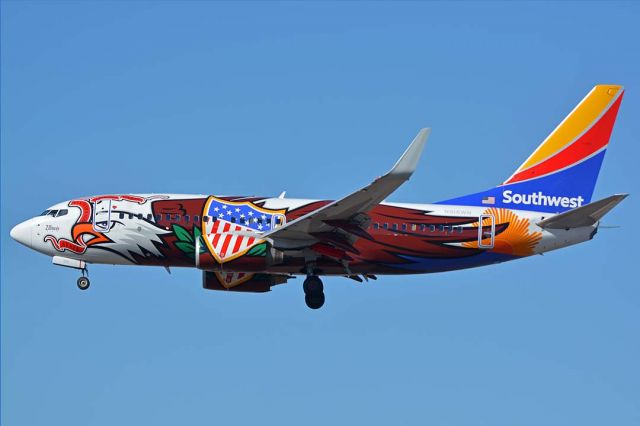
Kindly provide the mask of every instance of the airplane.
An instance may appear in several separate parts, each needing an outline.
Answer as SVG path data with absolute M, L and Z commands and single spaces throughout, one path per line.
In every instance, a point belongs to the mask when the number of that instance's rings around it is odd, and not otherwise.
M 495 264 L 544 253 L 591 240 L 598 231 L 602 218 L 629 194 L 617 194 L 592 202 L 592 195 L 624 92 L 620 85 L 597 85 L 587 95 L 503 184 L 486 190 L 429 204 L 396 203 L 383 201 L 412 176 L 430 133 L 430 128 L 422 128 L 390 171 L 358 190 L 336 201 L 274 197 L 165 194 L 132 194 L 102 195 L 77 198 L 51 206 L 42 213 L 15 226 L 10 232 L 11 238 L 31 249 L 52 257 L 52 264 L 80 270 L 77 287 L 84 291 L 90 287 L 87 264 L 138 265 L 195 268 L 202 271 L 202 284 L 205 289 L 241 292 L 265 292 L 298 276 L 302 275 L 306 306 L 316 310 L 326 303 L 322 276 L 343 276 L 359 282 L 374 280 L 379 276 L 442 272 Z

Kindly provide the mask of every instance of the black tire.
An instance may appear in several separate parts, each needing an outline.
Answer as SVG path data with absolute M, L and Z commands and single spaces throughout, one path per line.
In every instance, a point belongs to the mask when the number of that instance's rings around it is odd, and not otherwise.
M 80 290 L 87 290 L 90 286 L 90 282 L 88 278 L 86 277 L 79 277 L 77 281 L 77 285 Z
M 313 294 L 322 293 L 324 289 L 323 284 L 320 278 L 316 276 L 310 276 L 305 279 L 303 284 L 303 288 L 305 295 L 309 295 Z
M 321 308 L 324 304 L 325 300 L 325 296 L 324 293 L 318 293 L 314 294 L 309 294 L 305 295 L 305 301 L 307 306 L 311 309 L 317 309 Z

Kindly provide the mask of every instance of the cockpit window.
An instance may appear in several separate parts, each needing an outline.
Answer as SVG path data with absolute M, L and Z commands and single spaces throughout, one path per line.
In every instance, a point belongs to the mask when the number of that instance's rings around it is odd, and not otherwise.
M 59 210 L 56 216 L 56 217 L 60 217 L 65 215 L 68 214 L 68 209 L 63 209 Z
M 50 210 L 48 213 L 48 215 L 55 217 L 58 211 L 59 210 Z
M 50 210 L 44 210 L 46 211 L 42 212 L 40 216 L 45 216 L 49 214 Z

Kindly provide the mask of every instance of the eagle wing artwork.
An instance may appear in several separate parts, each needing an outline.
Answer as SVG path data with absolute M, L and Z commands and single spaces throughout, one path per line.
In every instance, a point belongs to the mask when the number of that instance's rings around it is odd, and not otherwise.
M 76 283 L 83 290 L 88 289 L 87 265 L 95 263 L 199 268 L 204 289 L 247 292 L 264 292 L 299 275 L 304 276 L 303 288 L 307 305 L 313 309 L 321 308 L 325 300 L 321 276 L 344 276 L 360 282 L 386 275 L 433 273 L 489 265 L 538 254 L 588 241 L 596 235 L 602 217 L 625 198 L 627 194 L 617 194 L 592 202 L 592 195 L 624 92 L 619 85 L 597 85 L 588 94 L 505 182 L 487 190 L 430 204 L 389 203 L 383 201 L 410 177 L 416 168 L 430 132 L 427 128 L 421 130 L 391 170 L 363 188 L 337 201 L 259 197 L 229 197 L 211 195 L 143 194 L 102 195 L 65 201 L 48 208 L 40 215 L 16 225 L 11 231 L 11 237 L 25 246 L 51 257 L 53 264 L 77 269 L 82 272 Z

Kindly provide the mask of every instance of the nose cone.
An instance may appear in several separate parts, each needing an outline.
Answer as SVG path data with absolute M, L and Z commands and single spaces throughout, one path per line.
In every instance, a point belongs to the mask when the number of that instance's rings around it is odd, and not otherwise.
M 30 248 L 32 245 L 31 224 L 24 222 L 17 225 L 11 229 L 10 234 L 11 238 L 20 243 Z

